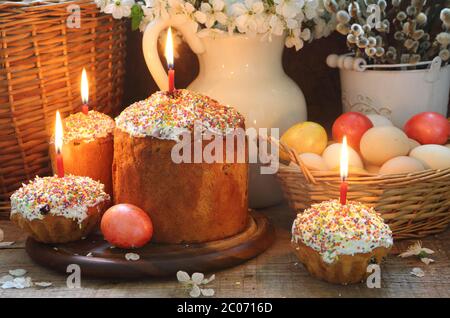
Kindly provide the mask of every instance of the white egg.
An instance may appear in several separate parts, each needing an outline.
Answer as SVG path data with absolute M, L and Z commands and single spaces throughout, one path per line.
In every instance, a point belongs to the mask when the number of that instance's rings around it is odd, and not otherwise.
M 360 143 L 360 150 L 363 157 L 369 164 L 380 166 L 390 159 L 400 156 L 404 156 L 408 154 L 410 150 L 409 140 L 406 134 L 401 130 L 392 126 L 384 126 L 380 127 L 374 127 L 368 130 L 363 136 Z
M 378 174 L 380 170 L 380 167 L 379 166 L 367 164 L 366 166 L 366 170 L 370 173 L 374 174 Z
M 426 169 L 422 162 L 414 158 L 406 156 L 400 156 L 389 160 L 380 168 L 379 174 L 385 175 L 394 174 L 403 174 L 422 171 Z
M 371 120 L 371 121 L 375 128 L 376 127 L 389 126 L 393 126 L 393 123 L 387 118 L 381 115 L 375 114 L 370 114 L 366 116 Z
M 329 145 L 323 152 L 322 156 L 329 170 L 335 170 L 340 167 L 340 161 L 342 144 L 338 143 L 334 143 L 336 144 Z M 350 147 L 348 147 L 349 161 L 349 166 L 357 168 L 365 168 L 360 157 L 357 152 Z
M 410 150 L 414 150 L 412 149 L 419 147 L 421 144 L 415 140 L 410 138 L 409 137 Z
M 312 171 L 327 171 L 329 170 L 324 159 L 319 155 L 314 153 L 304 153 L 299 155 L 299 157 L 303 162 L 308 169 Z
M 423 145 L 416 148 L 411 151 L 410 156 L 419 160 L 424 164 L 426 168 L 437 169 L 445 169 L 450 168 L 450 148 L 440 145 L 429 144 L 427 145 Z

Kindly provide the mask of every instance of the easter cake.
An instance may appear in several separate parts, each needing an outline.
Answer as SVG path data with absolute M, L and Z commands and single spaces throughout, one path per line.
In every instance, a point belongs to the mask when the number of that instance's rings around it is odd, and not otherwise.
M 224 156 L 226 145 L 226 136 L 233 133 L 236 128 L 244 128 L 244 118 L 233 108 L 225 106 L 206 96 L 186 90 L 176 90 L 172 93 L 166 92 L 157 92 L 147 99 L 134 103 L 123 111 L 116 119 L 116 128 L 114 134 L 114 154 L 113 171 L 114 197 L 115 203 L 128 203 L 138 206 L 148 213 L 154 225 L 153 241 L 167 243 L 182 243 L 205 242 L 221 239 L 240 233 L 246 227 L 248 219 L 247 193 L 248 167 L 245 157 L 243 163 L 227 163 L 226 158 L 209 163 L 203 161 L 199 163 L 174 162 L 171 149 L 186 136 L 194 135 L 195 123 L 200 123 L 200 135 L 211 131 L 224 141 Z M 208 146 L 209 142 L 203 140 L 199 148 L 203 151 Z M 195 151 L 194 141 L 188 147 Z M 235 158 L 238 151 L 235 146 L 233 150 Z
M 11 197 L 11 220 L 38 241 L 45 243 L 64 243 L 78 240 L 88 235 L 97 225 L 110 198 L 108 194 L 104 192 L 104 185 L 87 177 L 68 175 L 62 178 L 54 177 L 37 177 L 14 192 Z
M 105 185 L 105 192 L 112 196 L 112 172 L 111 170 L 113 158 L 113 133 L 115 125 L 114 120 L 107 115 L 93 110 L 91 110 L 86 114 L 79 112 L 71 115 L 64 119 L 64 135 L 62 151 L 62 155 L 64 159 L 65 173 L 82 176 L 87 176 Z M 52 158 L 53 170 L 56 171 L 54 158 L 55 154 L 54 147 L 52 144 L 49 152 Z
M 345 205 L 341 205 L 336 199 L 312 205 L 302 213 L 298 214 L 292 228 L 292 244 L 299 259 L 313 276 L 332 283 L 345 284 L 361 282 L 367 275 L 367 267 L 371 264 L 379 264 L 387 255 L 393 244 L 392 233 L 388 225 L 386 225 L 380 215 L 376 213 L 374 209 L 355 202 L 349 202 Z

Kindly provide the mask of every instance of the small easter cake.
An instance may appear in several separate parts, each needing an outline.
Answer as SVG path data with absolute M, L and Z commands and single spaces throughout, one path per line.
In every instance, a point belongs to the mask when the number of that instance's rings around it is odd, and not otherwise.
M 11 197 L 11 220 L 38 241 L 45 243 L 64 243 L 78 240 L 87 235 L 95 228 L 101 218 L 105 206 L 111 198 L 104 191 L 104 185 L 87 177 L 68 175 L 62 178 L 54 177 L 38 177 L 14 192 Z
M 71 115 L 64 119 L 64 135 L 62 151 L 62 155 L 64 160 L 65 173 L 82 176 L 87 176 L 105 185 L 105 192 L 112 196 L 112 172 L 113 150 L 113 134 L 115 126 L 114 120 L 106 114 L 97 111 L 91 110 L 86 114 L 79 112 Z M 53 167 L 55 172 L 54 144 L 51 144 L 49 152 L 52 158 Z
M 338 200 L 332 200 L 313 205 L 302 213 L 298 214 L 292 228 L 292 244 L 298 257 L 312 275 L 318 278 L 332 283 L 343 284 L 357 283 L 363 281 L 367 276 L 367 267 L 371 264 L 380 264 L 382 259 L 386 257 L 393 244 L 392 232 L 389 227 L 375 210 L 359 203 L 349 202 L 342 206 Z

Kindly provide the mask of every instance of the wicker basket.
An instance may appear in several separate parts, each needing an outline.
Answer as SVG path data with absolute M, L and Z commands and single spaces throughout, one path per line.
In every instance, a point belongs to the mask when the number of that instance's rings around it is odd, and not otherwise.
M 55 112 L 58 108 L 63 116 L 79 110 L 81 106 L 80 93 L 80 79 L 82 67 L 86 67 L 89 74 L 90 86 L 90 105 L 97 110 L 114 115 L 120 111 L 123 88 L 125 53 L 126 25 L 109 15 L 101 14 L 94 3 L 88 0 L 64 1 L 26 2 L 0 2 L 0 195 L 0 218 L 9 216 L 9 195 L 25 181 L 37 175 L 46 175 L 50 173 L 48 142 L 54 123 Z M 68 16 L 73 13 L 67 10 L 68 4 L 78 4 L 81 9 L 81 28 L 69 28 L 66 23 Z
M 350 175 L 348 179 L 349 186 L 348 199 L 361 202 L 373 207 L 380 213 L 391 228 L 395 238 L 399 239 L 420 237 L 441 232 L 445 230 L 450 221 L 450 169 L 444 170 L 429 170 L 416 173 L 396 175 L 379 175 L 359 173 Z M 339 198 L 340 186 L 341 181 L 339 172 L 326 172 L 310 171 L 292 149 L 285 145 L 277 143 L 280 148 L 288 153 L 292 163 L 288 166 L 280 163 L 280 167 L 277 176 L 281 183 L 285 195 L 290 205 L 297 213 L 313 204 L 327 200 Z

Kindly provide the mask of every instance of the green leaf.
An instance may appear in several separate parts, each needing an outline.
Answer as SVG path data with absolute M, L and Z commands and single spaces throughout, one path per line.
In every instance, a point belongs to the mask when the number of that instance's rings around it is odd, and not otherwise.
M 141 22 L 144 16 L 143 10 L 142 9 L 140 5 L 136 4 L 134 4 L 131 9 L 131 21 L 132 29 L 133 31 L 138 29 Z

